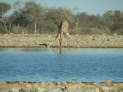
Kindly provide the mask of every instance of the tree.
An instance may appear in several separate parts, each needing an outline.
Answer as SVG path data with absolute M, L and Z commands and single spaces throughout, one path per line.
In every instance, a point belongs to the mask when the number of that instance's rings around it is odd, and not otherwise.
M 4 14 L 9 10 L 11 9 L 11 5 L 7 3 L 0 2 L 0 16 L 4 16 L 2 15 Z
M 43 18 L 44 16 L 43 17 L 44 11 L 44 10 L 42 6 L 32 1 L 31 2 L 27 2 L 25 5 L 25 6 L 22 11 L 23 14 L 26 15 L 26 19 L 28 17 L 29 20 L 33 19 L 32 20 L 32 22 L 31 23 L 35 25 L 33 25 L 34 27 L 34 32 L 37 33 L 37 27 L 39 26 L 40 27 L 42 23 Z
M 8 21 L 7 17 L 3 17 L 3 16 L 7 11 L 11 9 L 11 8 L 10 4 L 5 3 L 1 2 L 0 3 L 0 29 L 1 33 L 7 33 L 8 29 L 7 28 L 7 21 Z
M 123 29 L 122 31 L 123 27 L 122 24 L 123 26 L 123 13 L 121 11 L 117 10 L 114 11 L 108 11 L 105 13 L 104 13 L 103 17 L 107 25 L 111 31 L 111 33 L 118 33 L 118 34 L 122 33 L 123 35 Z
M 18 25 L 22 27 L 25 27 L 31 29 L 31 31 L 33 31 L 37 32 L 37 26 L 40 25 L 41 27 L 41 22 L 43 19 L 44 10 L 43 7 L 40 7 L 42 6 L 36 3 L 31 1 L 32 2 L 26 2 L 23 8 L 21 8 L 14 12 L 12 16 L 11 15 L 12 19 L 11 17 L 12 21 L 12 23 L 16 25 Z
M 75 18 L 72 12 L 72 11 L 66 9 L 60 8 L 54 9 L 56 8 L 51 8 L 53 9 L 48 9 L 45 15 L 46 17 L 45 16 L 46 20 L 47 20 L 51 22 L 49 25 L 51 24 L 55 24 L 55 27 L 53 27 L 59 29 L 57 28 L 59 28 L 59 24 L 60 24 L 62 20 L 66 20 L 69 21 L 71 27 L 70 28 L 74 27 L 72 25 L 74 24 Z M 54 26 L 50 26 L 52 27 Z M 55 29 L 54 28 L 54 30 L 55 30 Z

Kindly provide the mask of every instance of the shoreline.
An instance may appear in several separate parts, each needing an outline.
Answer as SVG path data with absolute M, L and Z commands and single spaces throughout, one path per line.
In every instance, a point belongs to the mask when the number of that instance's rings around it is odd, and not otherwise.
M 73 82 L 75 81 L 67 82 L 27 82 L 21 81 L 9 82 L 11 81 L 4 82 L 0 82 L 0 92 L 123 92 L 123 82 L 113 82 L 110 80 L 106 80 L 108 81 L 98 82 Z
M 0 81 L 0 83 L 93 83 L 91 84 L 96 83 L 105 83 L 103 84 L 109 83 L 113 84 L 114 83 L 123 83 L 123 81 L 114 81 L 110 80 L 107 80 L 103 81 L 97 81 L 99 82 L 95 81 L 97 82 L 91 81 Z
M 70 39 L 64 36 L 62 43 L 62 48 L 123 48 L 123 35 L 103 35 L 105 34 L 99 35 L 84 35 L 74 34 L 76 35 L 71 35 L 72 39 Z M 0 48 L 47 48 L 46 46 L 42 45 L 39 44 L 41 43 L 45 43 L 47 44 L 51 42 L 55 39 L 56 34 L 0 34 Z M 57 40 L 53 42 L 50 48 L 58 48 L 59 46 L 59 41 Z
M 63 47 L 56 46 L 52 46 L 49 48 L 123 48 L 123 47 L 79 47 L 67 46 L 61 46 Z M 36 46 L 0 46 L 0 48 L 46 48 L 48 47 Z

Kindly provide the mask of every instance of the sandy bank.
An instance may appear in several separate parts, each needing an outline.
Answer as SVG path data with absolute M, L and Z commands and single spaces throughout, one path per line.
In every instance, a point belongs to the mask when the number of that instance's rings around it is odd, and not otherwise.
M 123 46 L 123 35 L 70 35 L 72 36 L 72 40 L 66 37 L 64 37 L 62 45 L 64 47 L 76 47 L 74 48 L 78 47 L 85 48 L 83 47 L 88 48 L 114 48 L 118 47 L 116 48 L 122 48 Z M 48 43 L 54 40 L 56 35 L 48 34 L 29 34 L 31 35 L 25 34 L 0 34 L 0 47 L 36 47 L 40 48 L 41 47 L 45 47 L 38 44 L 42 43 Z M 59 41 L 55 41 L 55 43 L 54 41 L 51 47 L 58 47 L 59 45 Z
M 0 82 L 0 92 L 123 92 L 123 81 L 122 83 L 120 82 L 113 82 L 109 80 L 107 81 L 98 83 L 90 82 Z

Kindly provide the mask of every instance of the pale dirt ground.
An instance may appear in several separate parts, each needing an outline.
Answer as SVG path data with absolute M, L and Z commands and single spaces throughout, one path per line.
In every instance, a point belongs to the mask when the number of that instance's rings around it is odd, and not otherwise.
M 101 48 L 122 48 L 123 46 L 123 35 L 103 35 L 105 34 L 101 35 L 82 35 L 74 34 L 76 35 L 71 35 L 72 39 L 69 38 L 65 36 L 64 37 L 62 42 L 62 46 L 65 47 L 75 47 L 75 48 L 79 47 L 83 48 L 81 47 L 94 48 L 92 47 L 96 48 L 100 47 Z M 0 34 L 0 47 L 37 47 L 41 48 L 39 47 L 45 47 L 38 44 L 43 43 L 49 44 L 48 43 L 53 41 L 54 40 L 56 35 L 50 34 L 29 34 L 31 35 L 25 34 Z M 58 47 L 59 45 L 59 41 L 57 40 L 52 43 L 51 47 Z
M 123 92 L 123 82 L 121 83 L 122 82 L 117 83 L 119 82 L 113 82 L 109 80 L 104 82 L 99 83 L 87 82 L 0 82 L 0 92 Z

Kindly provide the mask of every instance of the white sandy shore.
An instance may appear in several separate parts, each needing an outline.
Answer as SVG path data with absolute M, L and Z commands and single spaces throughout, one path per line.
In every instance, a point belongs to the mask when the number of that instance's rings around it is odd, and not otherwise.
M 72 37 L 72 39 L 70 39 L 64 36 L 62 44 L 63 47 L 79 47 L 84 48 L 82 47 L 93 48 L 99 48 L 97 47 L 102 48 L 122 48 L 123 46 L 123 35 L 79 35 L 75 34 L 77 35 L 71 35 Z M 38 45 L 41 43 L 48 43 L 54 40 L 55 39 L 55 35 L 49 34 L 29 34 L 31 35 L 27 34 L 0 34 L 0 47 L 40 47 L 38 48 L 42 47 L 46 47 L 44 46 Z M 57 47 L 59 46 L 59 42 L 58 40 L 52 43 L 51 47 Z
M 123 92 L 123 81 L 122 83 L 120 82 L 113 82 L 109 80 L 104 82 L 99 83 L 89 82 L 0 82 L 0 92 Z

